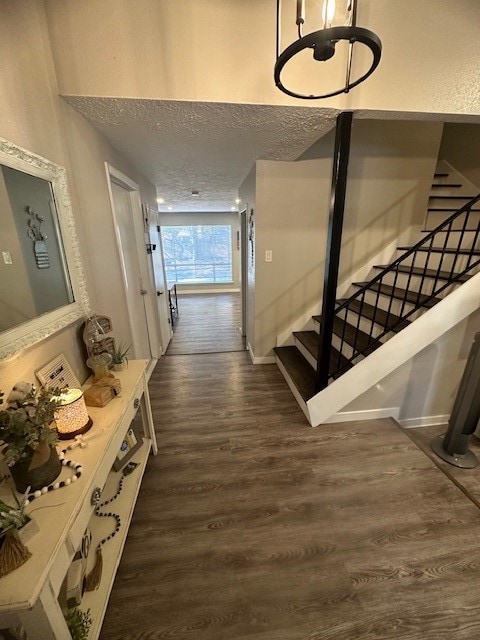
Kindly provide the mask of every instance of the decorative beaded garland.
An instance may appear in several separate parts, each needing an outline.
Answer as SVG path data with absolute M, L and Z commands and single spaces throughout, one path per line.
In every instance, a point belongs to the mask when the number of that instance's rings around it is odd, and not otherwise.
M 130 462 L 123 470 L 119 483 L 117 491 L 114 496 L 100 503 L 101 495 L 101 490 L 97 487 L 93 492 L 91 501 L 94 506 L 94 514 L 99 517 L 110 517 L 115 519 L 116 523 L 114 531 L 100 541 L 97 546 L 95 552 L 95 562 L 94 566 L 90 572 L 86 577 L 86 591 L 92 591 L 97 589 L 100 583 L 103 569 L 102 547 L 117 534 L 121 526 L 121 519 L 118 514 L 111 512 L 103 512 L 99 510 L 116 500 L 123 490 L 124 482 L 125 477 L 131 473 L 138 465 L 138 463 Z
M 104 502 L 99 502 L 101 496 L 97 495 L 93 496 L 94 512 L 97 517 L 111 517 L 115 519 L 116 523 L 115 530 L 109 535 L 102 539 L 96 547 L 97 551 L 101 549 L 102 546 L 116 535 L 120 529 L 121 525 L 121 519 L 118 514 L 111 512 L 101 512 L 100 509 L 102 509 L 117 499 L 123 490 L 125 477 L 131 473 L 136 467 L 138 463 L 129 463 L 122 473 L 116 494 Z
M 65 455 L 67 449 L 63 449 L 59 454 L 59 458 L 62 466 L 74 470 L 74 473 L 71 478 L 67 478 L 63 481 L 52 483 L 28 495 L 24 503 L 26 507 L 34 500 L 48 493 L 62 488 L 68 486 L 72 483 L 77 481 L 81 476 L 83 470 L 81 465 L 71 460 L 66 460 Z

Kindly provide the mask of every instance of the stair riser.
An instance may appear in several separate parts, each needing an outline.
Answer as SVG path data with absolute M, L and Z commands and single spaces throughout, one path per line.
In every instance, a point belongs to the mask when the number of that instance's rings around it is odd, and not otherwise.
M 442 233 L 444 232 L 438 233 L 434 241 L 434 246 L 449 249 L 459 250 L 459 248 L 462 250 L 468 251 L 473 249 L 474 251 L 479 249 L 480 245 L 478 236 L 475 242 L 475 232 L 470 231 L 463 234 L 463 237 L 460 232 Z M 428 248 L 429 243 L 427 245 Z
M 404 262 L 402 262 L 402 266 L 409 266 L 413 264 L 416 267 L 449 272 L 454 268 L 455 272 L 460 273 L 465 269 L 469 263 L 471 264 L 478 260 L 478 256 L 474 256 L 469 260 L 469 256 L 458 254 L 457 255 L 444 253 L 416 251 L 414 261 L 413 259 L 413 255 Z
M 276 363 L 279 369 L 288 385 L 294 396 L 297 402 L 308 420 L 310 419 L 308 410 L 307 406 L 305 402 L 297 390 L 295 385 L 280 359 L 276 356 Z
M 369 291 L 366 294 L 365 301 L 372 305 L 377 305 L 379 308 L 398 316 L 403 315 L 411 310 L 414 305 L 415 304 L 406 302 L 403 304 L 403 299 L 394 298 L 391 300 L 389 295 L 385 294 L 379 294 L 377 298 L 377 292 Z M 418 314 L 416 311 L 416 315 L 413 315 L 414 319 Z M 412 317 L 408 317 L 410 321 L 412 321 Z M 402 311 L 402 306 L 403 308 L 403 314 Z
M 466 188 L 461 187 L 456 189 L 448 188 L 432 188 L 430 193 L 429 206 L 445 206 L 452 207 L 456 206 L 457 210 L 466 204 L 477 195 Z
M 436 282 L 433 278 L 429 278 L 425 277 L 422 284 L 422 279 L 420 276 L 412 275 L 409 282 L 409 278 L 408 274 L 398 273 L 396 277 L 394 273 L 389 273 L 382 279 L 382 283 L 404 289 L 408 288 L 409 290 L 419 292 L 425 295 L 431 295 L 441 287 L 445 285 L 447 281 L 440 279 Z M 452 290 L 459 284 L 453 284 L 448 287 L 447 292 Z M 439 297 L 446 295 L 442 293 Z
M 384 329 L 382 326 L 376 323 L 374 324 L 367 318 L 361 317 L 359 325 L 358 324 L 358 314 L 350 309 L 347 314 L 346 310 L 342 310 L 339 314 L 339 318 L 346 321 L 354 327 L 370 335 L 370 333 L 375 337 L 383 333 Z M 315 322 L 315 330 L 318 334 L 320 330 L 319 323 Z M 338 338 L 338 344 L 340 344 L 341 334 Z M 334 341 L 338 335 L 334 333 Z M 346 355 L 350 356 L 350 352 Z M 336 344 L 332 345 L 336 347 Z
M 299 339 L 295 337 L 295 345 L 298 349 L 302 355 L 312 367 L 316 370 L 317 368 L 317 360 L 303 344 Z
M 378 322 L 373 323 L 371 319 L 364 317 L 360 317 L 360 324 L 357 326 L 358 318 L 358 313 L 352 310 L 343 310 L 339 313 L 339 317 L 355 327 L 357 327 L 366 334 L 377 337 L 383 334 L 385 330 L 384 326 Z M 319 333 L 320 326 L 318 322 L 315 322 L 315 331 Z M 395 332 L 388 332 L 386 339 L 389 339 Z M 385 305 L 385 310 L 388 310 L 388 304 Z M 381 302 L 385 304 L 385 300 Z M 381 304 L 377 305 L 381 308 Z M 390 311 L 393 315 L 393 310 Z
M 355 312 L 350 310 L 347 315 L 345 311 L 340 312 L 340 316 L 343 319 L 347 318 L 348 323 L 349 323 L 355 327 L 358 327 L 362 331 L 368 335 L 372 335 L 374 338 L 379 336 L 383 334 L 385 330 L 385 327 L 377 322 L 373 323 L 371 319 L 362 316 L 359 321 L 359 315 Z
M 345 358 L 349 359 L 353 357 L 353 347 L 349 345 L 349 344 L 345 342 L 342 344 L 341 340 L 341 336 L 334 335 L 332 337 L 332 346 L 340 352 Z
M 453 210 L 448 212 L 434 211 L 428 211 L 424 223 L 424 230 L 432 230 L 444 222 L 455 212 Z M 476 230 L 477 227 L 480 220 L 480 212 L 476 212 L 472 211 L 469 216 L 465 225 L 465 216 L 461 216 L 452 223 L 452 229 L 461 230 L 464 226 L 470 230 Z M 475 207 L 480 209 L 480 205 Z

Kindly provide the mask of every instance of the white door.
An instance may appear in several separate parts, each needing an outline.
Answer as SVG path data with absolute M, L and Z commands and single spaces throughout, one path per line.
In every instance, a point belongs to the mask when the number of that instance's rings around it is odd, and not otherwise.
M 108 165 L 107 167 L 118 250 L 122 268 L 132 340 L 132 357 L 150 359 L 160 357 L 160 348 L 155 321 L 150 308 L 152 304 L 153 287 L 149 281 L 148 272 L 147 256 L 143 238 L 143 225 L 139 194 L 137 185 Z
M 168 286 L 165 277 L 162 242 L 161 237 L 160 228 L 158 224 L 158 213 L 150 207 L 149 226 L 149 238 L 152 248 L 151 254 L 150 254 L 154 280 L 161 340 L 162 346 L 162 353 L 165 353 L 172 335 L 170 320 L 170 314 L 168 296 Z

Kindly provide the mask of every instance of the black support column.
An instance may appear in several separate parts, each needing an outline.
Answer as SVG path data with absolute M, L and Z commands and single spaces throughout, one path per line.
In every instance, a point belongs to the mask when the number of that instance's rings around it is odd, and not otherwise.
M 329 221 L 327 239 L 323 293 L 322 318 L 317 366 L 317 391 L 324 389 L 328 384 L 334 317 L 336 302 L 336 298 L 345 202 L 353 112 L 343 112 L 337 117 L 334 154 Z

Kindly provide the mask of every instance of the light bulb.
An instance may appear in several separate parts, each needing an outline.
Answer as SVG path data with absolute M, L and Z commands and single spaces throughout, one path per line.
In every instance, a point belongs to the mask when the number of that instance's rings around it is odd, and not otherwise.
M 324 28 L 330 27 L 335 16 L 336 8 L 336 4 L 335 0 L 324 0 L 322 10 L 322 19 L 324 24 Z

